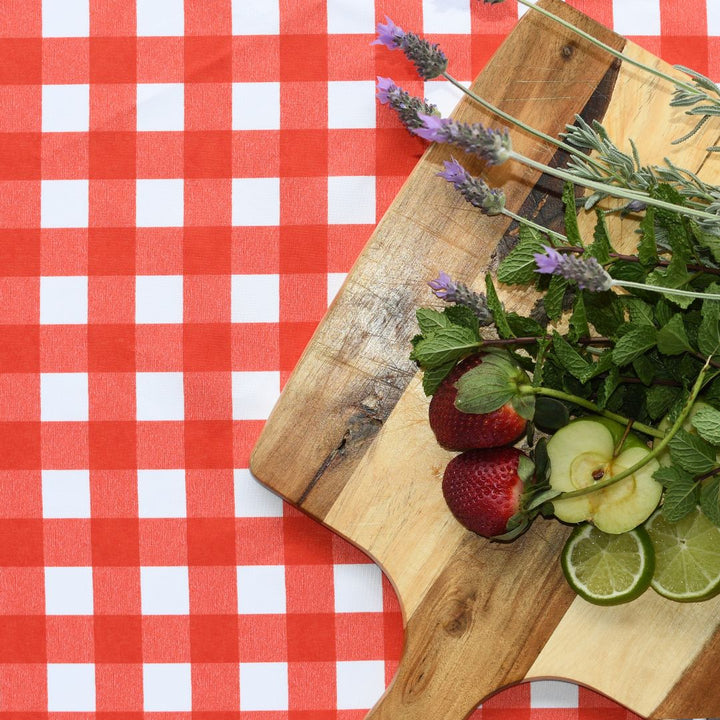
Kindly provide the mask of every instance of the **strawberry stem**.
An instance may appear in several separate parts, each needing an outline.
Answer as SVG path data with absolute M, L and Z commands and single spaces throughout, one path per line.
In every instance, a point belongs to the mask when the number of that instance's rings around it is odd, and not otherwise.
M 708 357 L 696 380 L 686 403 L 673 424 L 657 445 L 639 461 L 619 474 L 605 479 L 585 488 L 560 494 L 556 499 L 569 499 L 583 496 L 606 488 L 632 475 L 654 458 L 662 453 L 688 417 L 692 407 L 703 385 L 705 375 L 710 366 Z
M 518 387 L 518 393 L 525 395 L 532 394 L 555 398 L 569 402 L 602 416 L 620 423 L 624 425 L 629 425 L 634 429 L 644 434 L 657 438 L 664 438 L 664 433 L 653 427 L 625 417 L 605 409 L 590 401 L 578 396 L 559 390 L 543 387 L 533 387 L 529 385 L 523 385 Z

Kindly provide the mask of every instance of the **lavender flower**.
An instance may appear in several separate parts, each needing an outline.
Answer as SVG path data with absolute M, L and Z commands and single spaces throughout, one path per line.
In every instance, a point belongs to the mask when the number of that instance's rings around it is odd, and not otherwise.
M 432 44 L 428 41 L 411 32 L 405 32 L 386 15 L 386 23 L 377 25 L 378 36 L 372 44 L 381 44 L 391 50 L 398 48 L 402 50 L 408 59 L 412 61 L 421 77 L 427 81 L 443 74 L 447 68 L 448 59 L 437 44 Z
M 456 188 L 469 203 L 478 208 L 490 216 L 501 214 L 505 206 L 505 196 L 502 190 L 490 188 L 482 179 L 471 176 L 459 162 L 453 158 L 451 161 L 444 161 L 445 171 L 436 174 L 453 184 Z
M 436 279 L 427 283 L 437 297 L 447 302 L 467 307 L 474 312 L 478 319 L 480 326 L 487 326 L 493 324 L 493 316 L 487 305 L 485 294 L 475 292 L 462 283 L 453 281 L 447 273 L 441 271 Z
M 422 127 L 423 123 L 419 118 L 419 114 L 430 116 L 438 112 L 436 106 L 413 96 L 400 88 L 389 78 L 378 77 L 376 98 L 383 104 L 388 104 L 398 115 L 402 123 L 411 131 L 415 128 Z
M 582 258 L 572 254 L 562 254 L 550 247 L 544 246 L 545 254 L 538 253 L 534 255 L 538 273 L 558 275 L 572 281 L 576 282 L 580 289 L 595 292 L 608 291 L 615 283 L 611 277 L 594 257 Z
M 448 143 L 457 145 L 467 152 L 476 154 L 486 159 L 489 164 L 494 165 L 501 164 L 510 157 L 512 150 L 510 138 L 507 131 L 487 129 L 480 123 L 469 124 L 465 123 L 460 123 L 452 119 L 419 113 L 418 117 L 423 126 L 413 129 L 414 133 L 431 142 Z

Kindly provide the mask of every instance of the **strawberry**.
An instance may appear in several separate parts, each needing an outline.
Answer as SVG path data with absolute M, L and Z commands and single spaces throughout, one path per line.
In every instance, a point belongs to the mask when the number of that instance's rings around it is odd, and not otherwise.
M 521 531 L 526 528 L 530 517 L 522 519 L 522 528 L 515 523 L 510 528 L 507 521 L 521 511 L 521 501 L 526 483 L 529 483 L 534 471 L 534 464 L 525 454 L 513 447 L 469 450 L 454 457 L 447 465 L 443 478 L 442 489 L 445 500 L 452 513 L 464 527 L 484 537 L 493 537 L 505 534 L 508 530 Z
M 442 382 L 432 397 L 429 408 L 429 422 L 439 444 L 449 450 L 466 450 L 480 448 L 500 447 L 514 443 L 524 433 L 527 423 L 509 402 L 496 410 L 486 414 L 461 412 L 455 405 L 457 390 L 455 384 L 465 373 L 483 362 L 484 352 L 467 357 L 457 365 Z

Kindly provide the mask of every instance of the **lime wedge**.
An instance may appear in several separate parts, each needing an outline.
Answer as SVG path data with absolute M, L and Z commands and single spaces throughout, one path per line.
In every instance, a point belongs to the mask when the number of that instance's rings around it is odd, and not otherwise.
M 647 532 L 641 527 L 619 534 L 609 534 L 599 530 L 591 524 L 581 524 L 570 534 L 562 553 L 561 560 L 563 571 L 568 582 L 579 595 L 589 602 L 600 605 L 616 605 L 635 599 L 649 587 L 654 569 L 654 556 L 652 544 Z
M 664 597 L 681 602 L 689 602 L 709 599 L 720 592 L 720 530 L 698 509 L 675 523 L 670 522 L 657 510 L 645 525 L 653 543 L 656 559 L 656 569 L 651 584 L 654 590 Z

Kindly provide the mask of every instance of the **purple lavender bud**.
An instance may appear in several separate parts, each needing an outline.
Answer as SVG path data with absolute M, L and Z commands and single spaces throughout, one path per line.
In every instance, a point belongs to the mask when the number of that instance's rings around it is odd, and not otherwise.
M 454 302 L 455 293 L 457 288 L 448 274 L 443 271 L 441 271 L 436 279 L 428 282 L 429 285 L 436 297 L 443 299 L 449 302 Z
M 377 26 L 378 37 L 370 44 L 382 44 L 390 50 L 396 49 L 402 45 L 406 34 L 399 26 L 395 25 L 393 21 L 386 15 L 386 24 L 378 23 Z
M 485 294 L 475 292 L 462 283 L 454 283 L 447 273 L 441 271 L 437 279 L 427 282 L 435 295 L 447 302 L 467 307 L 475 313 L 481 326 L 487 326 L 493 323 L 493 317 L 488 307 Z
M 482 157 L 491 165 L 499 165 L 509 158 L 512 150 L 509 134 L 505 131 L 487 129 L 480 123 L 469 124 L 465 123 L 460 123 L 450 118 L 442 118 L 435 116 L 426 116 L 419 112 L 418 116 L 423 125 L 412 132 L 429 141 L 454 144 L 462 148 L 467 152 L 476 154 Z
M 428 41 L 411 32 L 405 32 L 386 15 L 386 24 L 378 23 L 377 27 L 378 37 L 371 44 L 381 44 L 391 50 L 399 48 L 403 51 L 408 59 L 412 61 L 421 77 L 426 80 L 433 79 L 444 73 L 447 67 L 448 60 L 437 44 L 432 44 Z
M 400 88 L 389 78 L 378 77 L 376 96 L 381 103 L 389 105 L 398 115 L 402 123 L 411 131 L 424 125 L 419 118 L 419 114 L 431 116 L 438 112 L 436 106 L 413 96 Z
M 554 249 L 548 246 L 542 246 L 546 254 L 537 253 L 533 255 L 537 266 L 536 272 L 543 274 L 555 274 L 561 258 L 560 254 Z
M 639 200 L 632 200 L 625 206 L 624 210 L 628 212 L 635 213 L 644 211 L 647 207 L 646 203 Z
M 614 284 L 611 277 L 594 257 L 583 258 L 573 254 L 562 254 L 551 248 L 545 246 L 546 255 L 534 254 L 538 273 L 558 275 L 568 280 L 576 282 L 580 290 L 588 290 L 592 292 L 600 292 L 609 290 Z
M 436 174 L 451 182 L 467 201 L 490 216 L 501 214 L 505 206 L 505 196 L 502 190 L 492 189 L 480 178 L 472 177 L 454 157 L 451 161 L 444 161 L 445 171 Z

